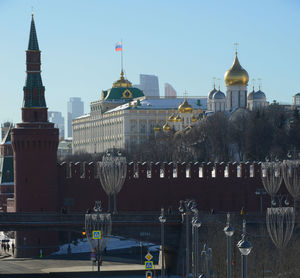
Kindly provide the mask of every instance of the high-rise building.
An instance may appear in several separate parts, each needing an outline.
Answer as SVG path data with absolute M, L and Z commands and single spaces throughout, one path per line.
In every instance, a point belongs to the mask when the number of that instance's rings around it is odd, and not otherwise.
M 175 89 L 168 83 L 165 83 L 165 98 L 175 98 L 177 97 L 177 93 Z
M 67 110 L 68 114 L 67 117 L 68 133 L 68 137 L 72 137 L 72 120 L 84 114 L 84 104 L 80 97 L 71 97 L 68 102 L 67 105 Z
M 63 117 L 61 112 L 55 111 L 48 111 L 48 117 L 49 121 L 55 124 L 55 127 L 59 129 L 59 138 L 61 139 L 65 137 L 65 128 L 64 117 Z
M 5 123 L 1 124 L 1 140 L 3 140 L 11 126 L 12 126 L 12 123 L 8 122 L 3 122 Z
M 300 93 L 298 93 L 294 95 L 293 98 L 293 104 L 292 102 L 293 106 L 300 106 Z
M 158 98 L 159 96 L 159 88 L 158 77 L 154 75 L 142 74 L 140 74 L 140 84 L 134 85 L 133 86 L 142 90 L 147 97 L 153 97 Z

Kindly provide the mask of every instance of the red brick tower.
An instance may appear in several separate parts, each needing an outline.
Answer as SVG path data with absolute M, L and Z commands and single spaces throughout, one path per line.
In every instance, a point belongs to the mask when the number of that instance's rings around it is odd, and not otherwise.
M 28 48 L 26 52 L 26 70 L 27 76 L 25 85 L 23 89 L 24 95 L 22 110 L 22 123 L 17 124 L 11 133 L 12 145 L 14 153 L 14 209 L 16 212 L 43 211 L 58 211 L 57 159 L 57 152 L 59 133 L 57 128 L 54 128 L 54 124 L 48 122 L 47 110 L 44 93 L 45 89 L 42 83 L 40 65 L 41 67 L 40 54 L 33 15 L 32 16 L 30 34 Z

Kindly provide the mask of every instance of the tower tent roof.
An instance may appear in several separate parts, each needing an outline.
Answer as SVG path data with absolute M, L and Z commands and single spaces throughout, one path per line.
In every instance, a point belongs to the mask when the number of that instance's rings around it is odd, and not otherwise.
M 39 49 L 37 37 L 33 14 L 32 15 L 31 26 L 30 31 L 29 42 L 28 46 L 28 50 L 32 50 L 39 51 Z

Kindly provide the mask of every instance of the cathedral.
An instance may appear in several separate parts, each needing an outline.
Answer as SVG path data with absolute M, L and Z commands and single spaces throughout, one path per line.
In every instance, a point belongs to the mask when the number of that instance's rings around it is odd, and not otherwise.
M 224 76 L 224 80 L 227 88 L 226 95 L 222 92 L 220 90 L 216 90 L 215 85 L 212 91 L 208 94 L 207 101 L 207 110 L 214 112 L 223 112 L 227 111 L 230 113 L 234 113 L 237 109 L 242 108 L 251 110 L 258 109 L 265 107 L 267 105 L 266 98 L 265 94 L 260 90 L 260 85 L 258 91 L 255 91 L 253 85 L 253 90 L 248 95 L 248 86 L 249 76 L 247 72 L 240 64 L 238 57 L 237 50 L 235 53 L 235 58 L 233 64 L 229 70 L 227 70 Z

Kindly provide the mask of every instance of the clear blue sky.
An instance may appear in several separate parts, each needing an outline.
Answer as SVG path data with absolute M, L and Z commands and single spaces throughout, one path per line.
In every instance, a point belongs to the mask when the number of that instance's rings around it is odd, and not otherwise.
M 249 73 L 250 78 L 262 78 L 262 90 L 266 93 L 268 101 L 276 100 L 290 103 L 293 95 L 299 91 L 300 39 L 300 0 L 223 1 L 177 0 L 41 0 L 0 0 L 0 92 L 1 96 L 0 107 L 0 122 L 7 120 L 19 122 L 21 118 L 21 109 L 25 76 L 25 54 L 28 44 L 32 5 L 34 12 L 39 44 L 42 54 L 42 77 L 46 92 L 46 100 L 49 110 L 61 111 L 66 116 L 67 102 L 70 96 L 79 96 L 85 101 L 85 112 L 89 112 L 89 103 L 99 98 L 102 89 L 110 88 L 113 82 L 119 78 L 120 68 L 120 55 L 114 51 L 114 44 L 122 38 L 124 47 L 124 64 L 127 77 L 132 83 L 138 83 L 139 73 L 157 74 L 160 82 L 160 93 L 163 94 L 164 83 L 169 81 L 181 96 L 185 90 L 191 95 L 207 95 L 212 86 L 212 77 L 221 78 L 221 91 L 226 90 L 223 78 L 225 71 L 231 66 L 234 56 L 234 43 L 239 42 L 239 58 L 242 65 Z

